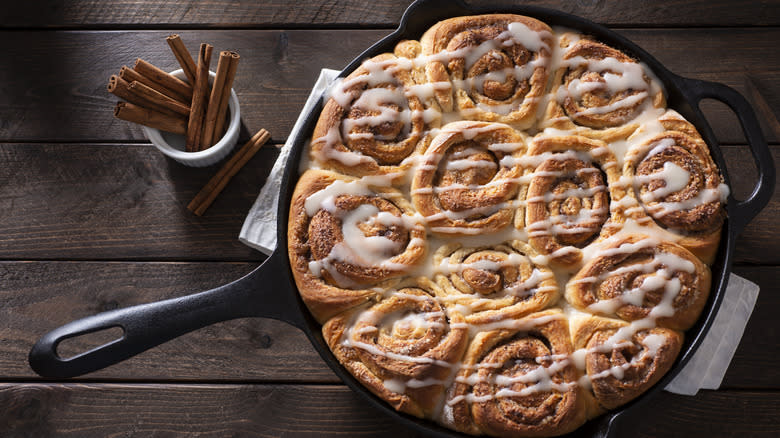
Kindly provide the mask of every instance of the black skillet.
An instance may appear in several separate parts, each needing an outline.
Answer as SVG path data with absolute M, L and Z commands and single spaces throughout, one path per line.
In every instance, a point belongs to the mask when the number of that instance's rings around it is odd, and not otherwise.
M 297 169 L 304 143 L 309 138 L 322 106 L 322 99 L 306 117 L 304 127 L 295 138 L 280 190 L 277 230 L 278 247 L 264 263 L 246 276 L 229 284 L 193 295 L 106 312 L 69 323 L 46 334 L 34 345 L 29 355 L 30 367 L 44 378 L 64 378 L 77 376 L 107 367 L 184 334 L 218 322 L 245 317 L 266 317 L 284 321 L 304 331 L 312 344 L 332 370 L 354 391 L 360 394 L 374 406 L 416 432 L 437 437 L 461 437 L 465 435 L 445 429 L 430 421 L 421 420 L 395 411 L 386 403 L 372 394 L 344 369 L 332 354 L 321 334 L 321 327 L 310 315 L 300 298 L 291 275 L 288 259 L 286 234 L 291 195 L 298 178 Z M 411 5 L 404 14 L 397 30 L 374 45 L 352 61 L 340 75 L 345 76 L 358 67 L 363 60 L 383 52 L 391 52 L 396 43 L 403 39 L 418 39 L 426 29 L 438 21 L 449 17 L 497 12 L 509 12 L 535 17 L 553 26 L 564 26 L 592 36 L 635 57 L 649 66 L 665 87 L 669 107 L 675 109 L 695 125 L 706 140 L 727 184 L 729 180 L 726 166 L 717 142 L 698 105 L 702 99 L 711 98 L 724 102 L 737 114 L 759 172 L 759 181 L 747 200 L 739 201 L 730 194 L 727 206 L 728 215 L 716 260 L 712 266 L 713 289 L 703 313 L 696 325 L 687 332 L 685 344 L 674 366 L 657 385 L 633 402 L 591 421 L 571 435 L 607 437 L 617 434 L 616 422 L 630 411 L 636 410 L 672 380 L 689 360 L 707 333 L 723 297 L 731 269 L 736 237 L 769 201 L 774 189 L 775 171 L 772 158 L 752 108 L 738 92 L 721 84 L 683 78 L 670 72 L 645 51 L 613 31 L 584 19 L 558 11 L 528 6 L 467 6 L 459 0 L 420 0 Z M 122 338 L 67 359 L 59 357 L 56 350 L 60 341 L 119 326 L 123 331 Z

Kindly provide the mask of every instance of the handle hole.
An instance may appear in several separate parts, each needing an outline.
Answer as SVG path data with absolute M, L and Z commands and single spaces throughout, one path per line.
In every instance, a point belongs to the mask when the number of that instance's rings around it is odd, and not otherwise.
M 758 170 L 752 157 L 739 121 L 735 113 L 726 104 L 714 99 L 703 99 L 700 103 L 700 107 L 720 144 L 720 149 L 724 163 L 718 163 L 719 167 L 725 165 L 729 178 L 731 193 L 735 199 L 742 200 L 747 199 L 758 182 Z M 717 160 L 717 156 L 712 157 Z
M 124 337 L 124 330 L 118 326 L 112 327 L 68 338 L 61 341 L 57 346 L 56 351 L 56 355 L 62 359 L 67 360 L 91 350 L 101 347 Z
M 741 124 L 737 116 L 729 106 L 719 100 L 708 98 L 700 100 L 699 108 L 704 114 L 718 141 L 722 144 L 746 144 L 747 141 L 742 130 Z

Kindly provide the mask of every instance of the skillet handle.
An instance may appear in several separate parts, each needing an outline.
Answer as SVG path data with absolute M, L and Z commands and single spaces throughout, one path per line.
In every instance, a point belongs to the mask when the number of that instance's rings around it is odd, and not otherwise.
M 737 202 L 734 209 L 740 213 L 728 218 L 734 222 L 737 233 L 741 232 L 745 227 L 769 202 L 774 191 L 775 183 L 775 168 L 772 156 L 761 130 L 760 125 L 753 109 L 747 100 L 738 92 L 732 88 L 719 83 L 677 77 L 676 79 L 680 84 L 679 88 L 688 96 L 688 100 L 698 105 L 702 99 L 711 98 L 725 103 L 737 116 L 757 167 L 759 173 L 758 182 L 747 199 Z
M 245 276 L 231 283 L 206 291 L 186 296 L 104 312 L 68 323 L 44 335 L 32 348 L 29 354 L 29 364 L 36 373 L 46 378 L 66 378 L 78 376 L 110 366 L 191 331 L 219 322 L 242 317 L 259 316 L 282 320 L 302 329 L 305 323 L 292 292 L 278 287 L 281 269 L 285 269 L 282 256 L 275 252 L 259 267 Z M 116 327 L 122 328 L 122 336 L 116 340 L 69 358 L 63 358 L 58 355 L 57 348 L 61 341 Z

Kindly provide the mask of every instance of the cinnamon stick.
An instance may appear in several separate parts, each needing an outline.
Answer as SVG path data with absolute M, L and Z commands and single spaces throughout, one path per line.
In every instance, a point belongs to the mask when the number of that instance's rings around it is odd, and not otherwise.
M 212 88 L 209 98 L 207 111 L 205 116 L 200 145 L 200 150 L 204 150 L 216 143 L 219 138 L 215 138 L 214 133 L 220 104 L 223 99 L 229 99 L 230 88 L 224 89 L 225 82 L 231 60 L 231 53 L 223 50 L 220 54 Z
M 178 34 L 173 34 L 165 38 L 185 74 L 190 84 L 195 84 L 195 79 L 196 66 L 195 62 Z
M 190 99 L 184 97 L 165 87 L 127 66 L 121 66 L 119 73 L 119 77 L 125 80 L 128 84 L 134 81 L 142 83 L 153 89 L 186 105 L 190 105 Z
M 144 108 L 127 102 L 118 102 L 114 111 L 114 116 L 120 119 L 176 134 L 184 135 L 186 128 L 186 120 L 165 114 L 159 112 L 148 108 Z
M 190 106 L 190 113 L 187 127 L 185 144 L 187 152 L 191 152 L 198 151 L 201 142 L 202 128 L 208 102 L 208 91 L 209 65 L 213 47 L 209 44 L 203 42 L 200 46 L 196 75 L 193 91 L 192 102 Z
M 137 81 L 133 81 L 128 85 L 129 91 L 143 98 L 155 107 L 164 109 L 186 117 L 190 112 L 190 107 L 183 104 L 174 99 L 163 94 L 144 84 Z
M 144 76 L 145 76 L 161 86 L 170 90 L 184 99 L 185 103 L 192 98 L 193 92 L 193 86 L 177 78 L 146 61 L 138 57 L 134 66 L 134 70 Z
M 257 152 L 270 138 L 270 134 L 265 129 L 261 129 L 228 160 L 208 182 L 189 204 L 186 208 L 195 214 L 201 216 L 233 177 Z
M 168 115 L 179 117 L 181 115 L 171 110 L 149 101 L 140 95 L 131 90 L 129 83 L 117 75 L 112 75 L 109 79 L 107 86 L 107 90 L 119 98 L 134 104 L 140 106 L 155 110 Z M 135 81 L 132 83 L 139 83 Z
M 213 133 L 211 145 L 215 143 L 224 135 L 227 125 L 228 114 L 227 110 L 233 83 L 240 58 L 239 54 L 235 52 L 230 52 L 231 56 L 230 61 L 226 75 L 223 94 L 225 98 L 221 100 L 216 113 L 217 117 Z

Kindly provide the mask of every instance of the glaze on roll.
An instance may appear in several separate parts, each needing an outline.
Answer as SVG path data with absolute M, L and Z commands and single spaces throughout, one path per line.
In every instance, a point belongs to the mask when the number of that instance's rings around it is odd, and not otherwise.
M 425 218 L 427 224 L 435 234 L 465 235 L 497 231 L 511 223 L 514 216 L 513 201 L 517 196 L 521 171 L 517 158 L 525 151 L 525 139 L 509 126 L 495 123 L 462 121 L 445 125 L 433 139 L 422 157 L 412 180 L 411 195 L 415 207 Z
M 628 403 L 657 384 L 672 367 L 682 347 L 684 332 L 696 323 L 710 294 L 712 264 L 720 239 L 728 190 L 697 128 L 667 106 L 663 88 L 648 67 L 623 51 L 568 29 L 552 28 L 537 19 L 507 13 L 451 18 L 435 24 L 416 40 L 400 41 L 392 52 L 373 57 L 331 88 L 312 137 L 291 204 L 287 247 L 295 281 L 304 302 L 323 327 L 323 336 L 337 360 L 371 392 L 397 410 L 470 434 L 503 437 L 556 436 L 572 432 L 590 419 Z
M 726 215 L 724 206 L 728 191 L 710 155 L 706 144 L 692 125 L 672 109 L 657 118 L 662 130 L 656 133 L 648 127 L 632 136 L 629 141 L 633 144 L 626 157 L 623 174 L 627 180 L 632 182 L 629 192 L 639 207 L 628 211 L 630 216 L 643 223 L 653 223 L 680 236 L 678 243 L 690 250 L 708 264 L 713 262 L 720 239 L 720 233 Z
M 472 434 L 488 434 L 498 436 L 547 436 L 564 434 L 577 428 L 586 421 L 587 411 L 586 398 L 577 381 L 578 373 L 570 358 L 573 351 L 567 321 L 559 310 L 547 310 L 516 321 L 506 328 L 480 332 L 473 339 L 465 355 L 459 372 L 448 394 L 443 413 L 443 421 L 460 431 Z
M 428 58 L 425 65 L 428 82 L 435 84 L 435 95 L 440 106 L 446 112 L 458 111 L 468 119 L 511 124 L 519 129 L 529 128 L 535 120 L 537 108 L 546 87 L 553 42 L 552 31 L 545 23 L 529 17 L 507 14 L 492 14 L 478 16 L 454 18 L 437 23 L 421 37 L 422 54 Z
M 339 360 L 357 378 L 373 392 L 391 403 L 397 410 L 421 417 L 432 415 L 440 401 L 441 395 L 455 364 L 461 357 L 468 341 L 468 328 L 462 315 L 455 309 L 448 309 L 435 299 L 437 286 L 428 279 L 421 278 L 385 292 L 381 300 L 370 306 L 340 315 L 329 320 L 323 327 L 323 334 L 329 346 Z
M 293 195 L 288 232 L 289 255 L 294 278 L 303 299 L 316 319 L 321 322 L 343 311 L 378 297 L 379 291 L 375 288 L 390 280 L 406 275 L 425 253 L 425 233 L 421 224 L 414 218 L 411 206 L 396 189 L 369 186 L 363 181 L 325 171 L 311 170 L 301 176 Z
M 437 283 L 441 286 L 440 300 L 449 306 L 461 306 L 467 312 L 466 321 L 474 325 L 487 324 L 494 321 L 517 318 L 547 308 L 559 299 L 560 291 L 553 272 L 547 266 L 535 264 L 531 259 L 538 254 L 526 243 L 519 241 L 511 241 L 501 244 L 479 247 L 463 247 L 459 244 L 452 244 L 441 246 L 434 256 Z
M 515 220 L 515 227 L 527 229 L 529 243 L 539 252 L 550 257 L 550 263 L 565 269 L 573 270 L 580 266 L 582 259 L 581 250 L 601 235 L 610 231 L 605 225 L 610 216 L 612 200 L 619 201 L 625 193 L 615 185 L 620 180 L 616 157 L 604 142 L 580 136 L 551 136 L 539 135 L 531 143 L 527 156 L 523 157 L 528 182 L 522 192 L 518 215 Z

